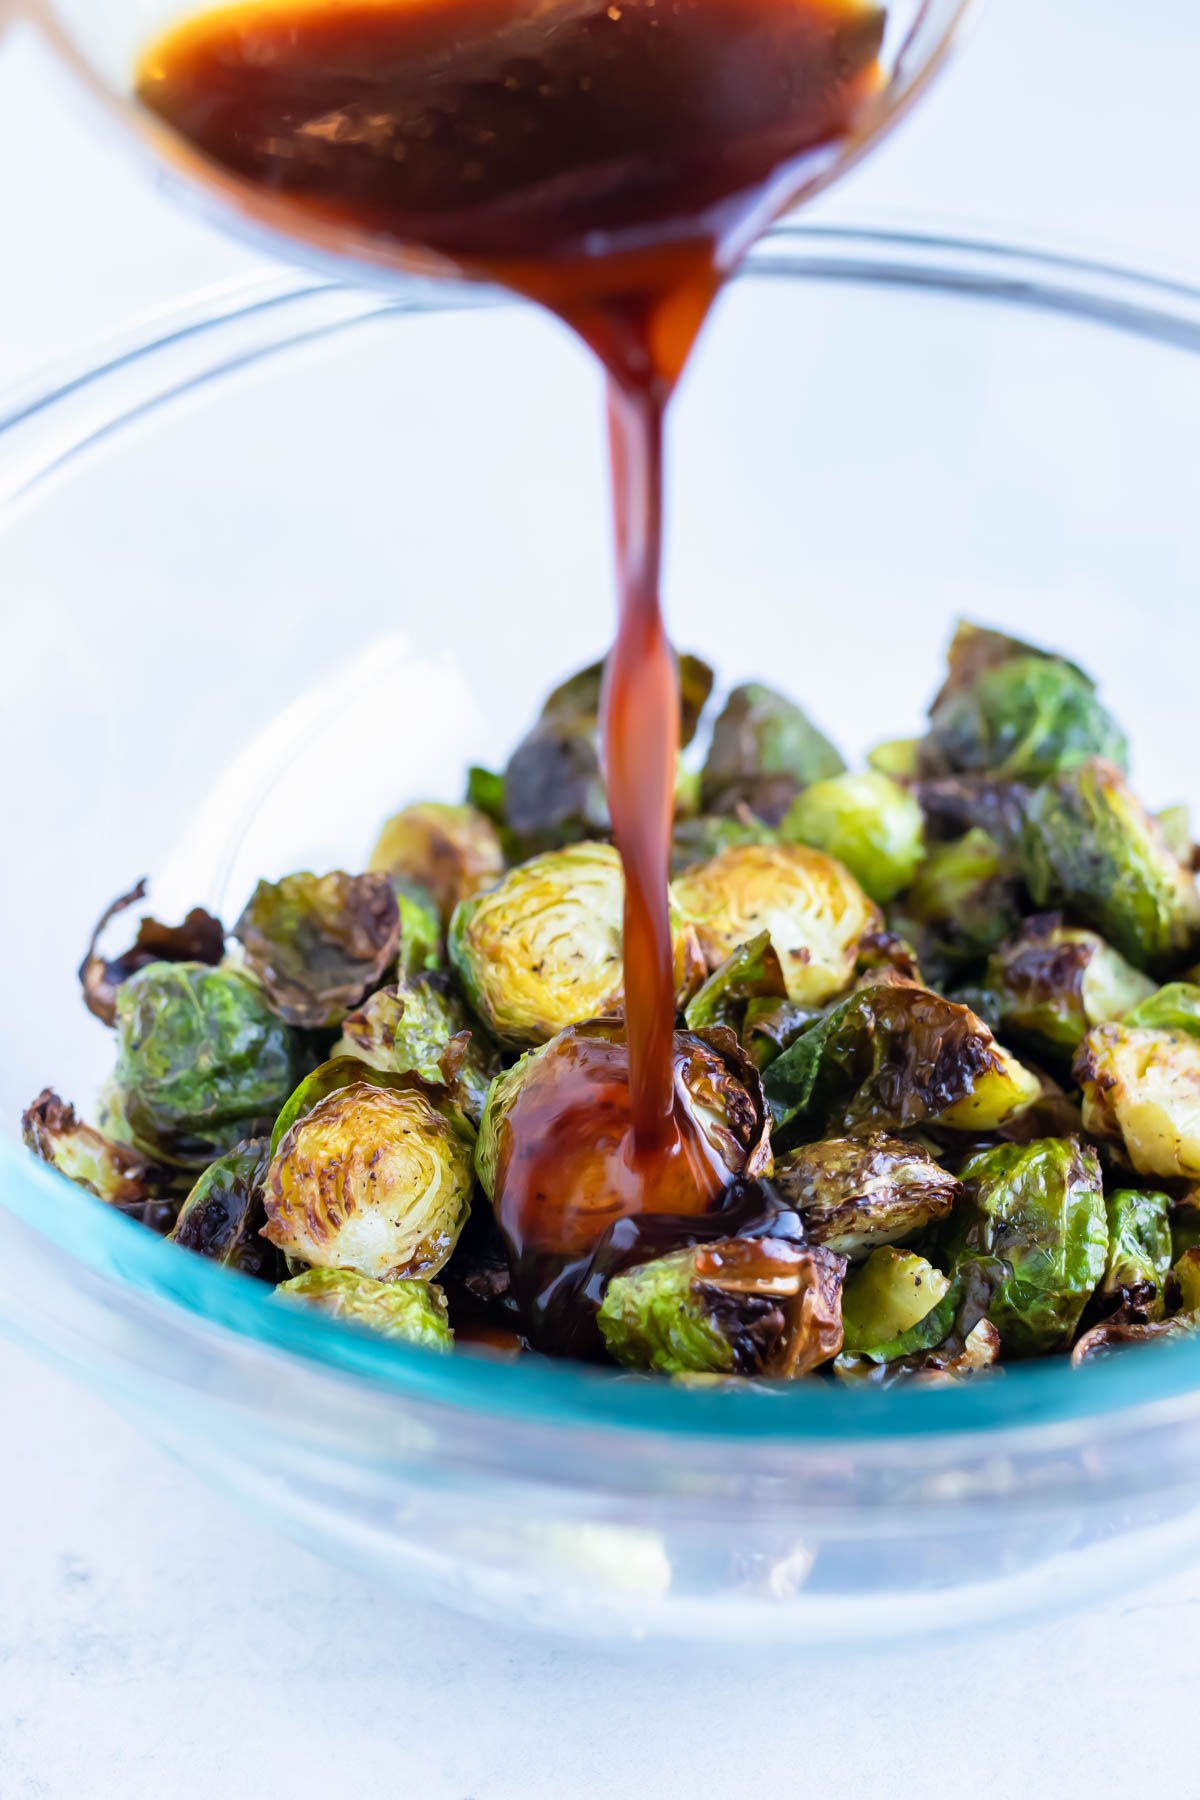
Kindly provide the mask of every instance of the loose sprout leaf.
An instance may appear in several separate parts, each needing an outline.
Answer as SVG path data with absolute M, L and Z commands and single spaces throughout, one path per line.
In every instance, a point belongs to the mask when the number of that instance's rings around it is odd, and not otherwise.
M 766 930 L 782 969 L 787 999 L 802 1005 L 820 1005 L 845 988 L 852 978 L 860 940 L 881 923 L 878 910 L 845 868 L 829 856 L 801 845 L 750 845 L 729 849 L 678 877 L 671 890 L 682 915 L 695 927 L 708 969 L 713 973 L 739 948 Z
M 963 1167 L 964 1203 L 957 1209 L 951 1246 L 953 1273 L 973 1264 L 988 1291 L 985 1313 L 1000 1335 L 1005 1355 L 1025 1356 L 1062 1350 L 1071 1342 L 1085 1307 L 1104 1275 L 1108 1260 L 1108 1225 L 1099 1164 L 1094 1152 L 1071 1140 L 1045 1139 L 1025 1145 L 1003 1144 L 977 1155 Z
M 625 1366 L 666 1373 L 762 1375 L 791 1380 L 832 1359 L 841 1347 L 842 1333 L 839 1299 L 845 1266 L 841 1259 L 820 1249 L 800 1248 L 786 1241 L 762 1238 L 725 1240 L 675 1252 L 613 1278 L 600 1306 L 599 1325 L 610 1354 Z
M 1083 1092 L 1083 1122 L 1089 1134 L 1119 1143 L 1128 1162 L 1138 1173 L 1162 1179 L 1200 1180 L 1200 1041 L 1187 1034 L 1118 1024 L 1099 1025 L 1083 1039 L 1074 1062 L 1074 1075 Z
M 800 843 L 825 852 L 845 864 L 872 900 L 885 905 L 910 884 L 924 856 L 924 817 L 918 800 L 900 784 L 876 770 L 860 774 L 842 774 L 812 784 L 796 798 L 783 820 L 779 832 L 785 842 Z
M 87 1010 L 107 1025 L 115 1025 L 117 990 L 131 976 L 151 962 L 199 962 L 215 966 L 224 955 L 225 935 L 221 922 L 202 908 L 193 908 L 178 927 L 167 927 L 152 918 L 142 917 L 133 946 L 116 958 L 106 958 L 98 948 L 110 921 L 146 897 L 147 883 L 143 878 L 127 893 L 114 900 L 98 921 L 78 973 Z
M 439 909 L 431 896 L 414 884 L 393 877 L 400 923 L 400 938 L 398 964 L 400 974 L 407 975 L 440 970 L 442 966 L 442 933 Z
M 174 1218 L 175 1206 L 168 1197 L 173 1174 L 131 1146 L 113 1139 L 77 1118 L 75 1109 L 50 1089 L 44 1089 L 22 1116 L 22 1135 L 25 1146 L 38 1158 L 105 1203 L 157 1229 L 166 1229 Z
M 544 1042 L 568 1026 L 616 1013 L 622 1004 L 624 987 L 623 946 L 624 882 L 619 855 L 611 844 L 584 842 L 538 856 L 510 871 L 498 886 L 458 907 L 447 940 L 450 959 L 472 1008 L 499 1042 L 517 1048 Z M 704 971 L 694 930 L 682 920 L 675 921 L 676 977 L 683 1004 L 701 983 Z
M 777 1190 L 800 1212 L 809 1239 L 856 1262 L 878 1247 L 905 1242 L 948 1217 L 961 1189 L 960 1182 L 917 1144 L 879 1131 L 858 1136 L 824 1139 L 790 1152 L 776 1161 L 773 1180 Z
M 506 796 L 504 775 L 478 765 L 473 765 L 468 770 L 466 799 L 468 804 L 489 819 L 498 827 L 503 827 L 506 821 Z
M 274 1150 L 266 1178 L 264 1235 L 286 1254 L 316 1267 L 349 1269 L 379 1279 L 434 1276 L 449 1258 L 470 1208 L 475 1137 L 456 1110 L 438 1105 L 420 1081 L 383 1077 L 373 1071 L 371 1077 L 330 1091 L 295 1119 Z
M 453 1337 L 445 1295 L 435 1282 L 411 1280 L 382 1282 L 342 1269 L 311 1269 L 281 1284 L 276 1293 L 283 1300 L 312 1307 L 330 1317 L 392 1339 L 409 1343 L 443 1354 L 453 1349 Z
M 257 983 L 237 969 L 159 962 L 141 969 L 118 989 L 115 1084 L 132 1140 L 141 1151 L 167 1163 L 199 1170 L 244 1139 L 266 1131 L 302 1072 L 305 1055 L 303 1039 L 274 1013 Z
M 702 774 L 701 798 L 706 811 L 729 811 L 742 801 L 764 816 L 763 803 L 768 796 L 791 796 L 809 783 L 841 773 L 845 767 L 842 756 L 796 704 L 761 683 L 752 683 L 733 689 L 716 721 Z
M 506 861 L 497 829 L 490 819 L 471 805 L 428 802 L 408 806 L 387 821 L 372 853 L 368 868 L 415 886 L 431 896 L 445 926 L 458 902 L 491 886 L 502 875 Z
M 277 882 L 260 881 L 232 933 L 243 944 L 247 969 L 257 978 L 274 1010 L 289 1024 L 312 1029 L 333 1027 L 381 981 L 397 957 L 401 938 L 401 919 L 395 891 L 388 876 L 381 873 L 353 876 L 340 871 L 322 877 L 306 872 L 290 875 Z
M 1103 935 L 1131 963 L 1154 974 L 1185 963 L 1200 937 L 1200 899 L 1193 874 L 1174 857 L 1158 828 L 1112 764 L 1096 758 L 1052 779 L 1033 794 L 1026 809 L 1022 841 L 1022 871 L 1037 905 L 1061 905 Z
M 736 1029 L 736 1019 L 748 1000 L 760 998 L 776 1001 L 786 999 L 786 990 L 782 970 L 768 932 L 762 932 L 735 951 L 707 980 L 689 1003 L 685 1011 L 685 1021 L 689 1029 L 698 1030 L 715 1024 L 728 1025 Z
M 264 1137 L 249 1140 L 215 1161 L 201 1175 L 183 1205 L 170 1238 L 180 1246 L 242 1273 L 274 1283 L 283 1275 L 283 1261 L 278 1251 L 260 1235 L 267 1220 L 263 1200 L 263 1184 L 269 1159 L 269 1140 Z
M 827 1014 L 766 1069 L 763 1081 L 776 1130 L 808 1124 L 833 1132 L 907 1129 L 931 1120 L 955 1130 L 995 1131 L 1032 1103 L 1042 1090 L 1039 1081 L 996 1042 L 990 1030 L 974 1013 L 926 989 L 906 983 L 880 983 L 857 991 Z

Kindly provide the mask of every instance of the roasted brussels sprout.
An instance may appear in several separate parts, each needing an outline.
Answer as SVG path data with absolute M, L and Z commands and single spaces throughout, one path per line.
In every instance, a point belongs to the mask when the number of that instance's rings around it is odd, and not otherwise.
M 910 884 L 924 855 L 924 817 L 919 803 L 908 790 L 885 774 L 872 770 L 862 774 L 842 774 L 812 784 L 796 798 L 782 822 L 779 833 L 784 841 L 807 845 L 830 854 L 846 866 L 873 900 L 885 905 Z
M 1148 1316 L 1135 1306 L 1122 1308 L 1080 1336 L 1072 1353 L 1072 1363 L 1076 1368 L 1119 1349 L 1157 1339 L 1184 1339 L 1194 1337 L 1200 1330 L 1200 1250 L 1192 1248 L 1181 1253 L 1165 1282 L 1168 1292 L 1172 1291 L 1178 1309 L 1167 1315 Z
M 371 872 L 382 872 L 425 890 L 438 906 L 443 924 L 447 924 L 457 903 L 491 886 L 502 874 L 506 863 L 497 830 L 489 818 L 472 806 L 428 802 L 411 805 L 387 820 L 368 864 Z
M 378 1070 L 396 1073 L 413 1072 L 429 1083 L 447 1085 L 468 1117 L 477 1125 L 490 1083 L 501 1068 L 499 1055 L 476 1026 L 447 978 L 436 974 L 420 974 L 373 994 L 363 1007 L 343 1020 L 343 1035 L 333 1049 L 333 1057 L 353 1057 Z
M 884 741 L 873 747 L 867 754 L 866 760 L 870 768 L 897 781 L 909 781 L 918 774 L 920 739 L 906 738 Z
M 182 1247 L 254 1277 L 276 1283 L 284 1274 L 284 1262 L 277 1249 L 260 1235 L 267 1220 L 263 1203 L 263 1184 L 269 1159 L 270 1142 L 266 1137 L 249 1140 L 215 1161 L 202 1174 L 185 1201 L 170 1237 Z
M 800 1212 L 809 1240 L 857 1262 L 877 1247 L 901 1243 L 948 1216 L 961 1189 L 958 1181 L 915 1143 L 873 1131 L 862 1136 L 825 1139 L 790 1152 L 776 1161 L 773 1180 L 777 1190 Z
M 1024 1145 L 1002 1144 L 971 1158 L 961 1171 L 965 1197 L 955 1213 L 951 1274 L 970 1265 L 986 1289 L 985 1315 L 998 1330 L 1005 1355 L 1018 1357 L 1061 1350 L 1071 1343 L 1085 1306 L 1105 1274 L 1108 1258 L 1108 1226 L 1099 1164 L 1094 1152 L 1071 1140 L 1043 1139 Z
M 1072 1055 L 1089 1028 L 1121 1017 L 1153 991 L 1153 984 L 1091 930 L 1064 925 L 1059 914 L 1043 914 L 1026 920 L 1020 932 L 991 956 L 984 979 L 1000 1029 L 1027 1042 L 1036 1053 L 1054 1059 Z
M 622 1002 L 624 977 L 622 950 L 624 883 L 619 855 L 612 845 L 585 842 L 538 856 L 510 871 L 498 887 L 460 905 L 453 918 L 448 941 L 449 956 L 473 1008 L 499 1042 L 518 1047 L 547 1041 L 566 1026 L 617 1012 Z M 694 929 L 681 923 L 676 935 L 676 973 L 681 999 L 685 1000 L 704 977 Z
M 1083 1039 L 1074 1062 L 1074 1076 L 1082 1090 L 1084 1127 L 1091 1135 L 1119 1142 L 1129 1163 L 1138 1173 L 1164 1179 L 1200 1180 L 1200 1040 L 1179 1033 L 1115 1024 L 1098 1026 Z
M 847 870 L 831 857 L 799 845 L 751 845 L 725 851 L 681 875 L 672 887 L 676 903 L 697 931 L 708 969 L 714 973 L 742 945 L 766 930 L 781 964 L 788 999 L 803 1006 L 819 1005 L 846 988 L 852 978 L 860 939 L 880 924 L 879 913 Z
M 778 955 L 772 945 L 769 932 L 764 931 L 741 946 L 709 977 L 687 1005 L 684 1021 L 690 1030 L 701 1030 L 714 1025 L 724 1025 L 736 1030 L 745 1014 L 747 1002 L 757 998 L 777 1003 L 786 999 L 786 987 Z
M 935 712 L 953 694 L 970 689 L 989 671 L 1016 659 L 1035 658 L 1062 662 L 1066 660 L 1027 642 L 960 618 L 957 622 L 947 653 L 947 672 L 942 686 L 931 705 L 930 712 Z M 1077 665 L 1069 664 L 1075 674 L 1085 681 L 1089 679 Z
M 1120 727 L 1099 701 L 1091 681 L 1066 661 L 1035 654 L 1013 657 L 984 670 L 943 697 L 932 712 L 920 760 L 926 773 L 987 773 L 1007 778 L 1036 782 L 1099 754 L 1124 768 L 1128 750 Z
M 1192 866 L 1196 847 L 1193 840 L 1189 808 L 1184 805 L 1177 805 L 1160 810 L 1154 817 L 1164 840 L 1173 855 L 1186 866 Z
M 796 793 L 807 784 L 841 773 L 846 767 L 839 753 L 796 704 L 762 684 L 752 683 L 733 689 L 716 721 L 701 780 L 701 801 L 705 811 L 732 811 L 742 803 L 771 823 L 784 811 Z
M 1164 1286 L 1173 1256 L 1169 1197 L 1159 1192 L 1119 1189 L 1107 1195 L 1106 1204 L 1109 1238 L 1108 1262 L 1099 1291 L 1127 1316 L 1145 1319 L 1161 1317 L 1164 1309 Z
M 469 1210 L 475 1136 L 455 1107 L 438 1103 L 432 1091 L 413 1077 L 385 1076 L 359 1065 L 363 1078 L 330 1089 L 330 1081 L 354 1072 L 354 1065 L 344 1058 L 304 1084 L 316 1103 L 298 1113 L 277 1143 L 266 1177 L 264 1235 L 287 1255 L 317 1267 L 349 1269 L 380 1280 L 434 1276 L 449 1258 Z
M 223 958 L 226 935 L 220 921 L 201 908 L 193 908 L 179 927 L 167 927 L 152 918 L 142 917 L 132 948 L 115 958 L 105 958 L 98 947 L 111 921 L 146 896 L 147 881 L 143 878 L 127 893 L 117 898 L 106 910 L 96 925 L 78 973 L 87 1009 L 108 1026 L 115 1025 L 117 989 L 139 969 L 153 962 L 199 962 L 216 966 Z
M 936 977 L 977 964 L 1017 929 L 1022 915 L 1010 863 L 993 836 L 976 827 L 954 842 L 935 845 L 917 871 L 914 881 L 891 917 L 893 925 L 912 942 L 923 967 Z
M 676 1375 L 687 1373 L 762 1375 L 792 1380 L 836 1356 L 843 1342 L 839 1299 L 845 1267 L 843 1259 L 820 1248 L 799 1248 L 787 1241 L 759 1238 L 723 1240 L 673 1253 L 619 1275 L 609 1283 L 599 1310 L 599 1326 L 608 1350 L 622 1365 Z
M 504 822 L 524 855 L 607 834 L 610 825 L 601 753 L 600 722 L 604 666 L 598 663 L 574 676 L 550 695 L 536 724 L 510 758 L 504 777 Z M 690 742 L 712 687 L 713 671 L 696 657 L 679 658 L 681 710 L 680 739 L 682 746 Z
M 74 1108 L 49 1089 L 43 1090 L 22 1116 L 22 1135 L 25 1146 L 42 1161 L 107 1204 L 160 1230 L 169 1228 L 177 1206 L 168 1199 L 172 1173 L 124 1142 L 119 1142 L 79 1120 Z
M 989 1132 L 1003 1126 L 1038 1098 L 1042 1084 L 997 1043 L 989 1029 L 973 1012 L 915 984 L 886 982 L 859 989 L 803 1034 L 764 1071 L 764 1086 L 776 1130 L 821 1127 L 832 1133 L 905 1129 L 927 1122 L 962 1131 Z
M 341 1268 L 312 1268 L 281 1284 L 276 1291 L 280 1298 L 312 1307 L 328 1316 L 384 1336 L 441 1353 L 452 1351 L 453 1338 L 445 1296 L 436 1283 L 418 1280 L 381 1281 Z
M 303 1071 L 303 1043 L 297 1033 L 274 1014 L 258 984 L 241 971 L 192 963 L 150 963 L 119 987 L 117 998 L 118 1053 L 114 1078 L 133 1143 L 144 1153 L 181 1167 L 201 1169 L 217 1156 L 267 1129 Z
M 1141 997 L 1124 1016 L 1123 1023 L 1132 1027 L 1162 1030 L 1200 1038 L 1200 986 L 1181 981 L 1170 983 Z
M 1171 853 L 1158 828 L 1111 763 L 1095 758 L 1059 775 L 1032 794 L 1026 808 L 1021 848 L 1024 877 L 1038 906 L 1061 905 L 1098 931 L 1136 967 L 1155 973 L 1180 966 L 1194 950 L 1200 933 L 1200 899 L 1192 872 Z
M 673 878 L 696 865 L 710 860 L 723 850 L 750 844 L 771 844 L 779 842 L 778 831 L 755 817 L 746 810 L 735 816 L 721 816 L 708 814 L 677 820 L 672 839 L 671 873 Z
M 845 1353 L 883 1364 L 937 1346 L 948 1335 L 954 1323 L 955 1299 L 949 1279 L 925 1259 L 909 1252 L 889 1247 L 874 1249 L 863 1265 L 848 1275 L 841 1300 Z
M 246 968 L 259 981 L 274 1011 L 289 1024 L 315 1029 L 334 1026 L 380 982 L 398 955 L 401 924 L 396 895 L 389 877 L 379 873 L 354 876 L 339 871 L 320 878 L 304 871 L 275 882 L 260 881 L 232 932 L 244 947 Z

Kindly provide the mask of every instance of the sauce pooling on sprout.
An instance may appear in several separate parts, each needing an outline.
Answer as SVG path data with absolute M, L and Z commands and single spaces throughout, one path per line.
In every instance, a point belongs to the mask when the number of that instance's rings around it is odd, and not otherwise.
M 331 224 L 351 228 L 363 255 L 409 265 L 422 254 L 466 273 L 495 279 L 553 309 L 590 345 L 608 371 L 619 618 L 603 702 L 608 803 L 626 877 L 624 940 L 627 1045 L 583 1055 L 560 1085 L 561 1112 L 524 1119 L 501 1212 L 516 1252 L 573 1266 L 609 1225 L 645 1213 L 686 1222 L 719 1206 L 731 1171 L 715 1167 L 676 1078 L 674 985 L 667 884 L 678 736 L 678 679 L 659 604 L 664 410 L 720 284 L 755 237 L 832 158 L 879 87 L 884 10 L 855 0 L 251 0 L 182 23 L 146 53 L 139 74 L 140 98 L 215 162 L 242 179 L 248 208 L 269 196 L 268 216 L 300 234 Z

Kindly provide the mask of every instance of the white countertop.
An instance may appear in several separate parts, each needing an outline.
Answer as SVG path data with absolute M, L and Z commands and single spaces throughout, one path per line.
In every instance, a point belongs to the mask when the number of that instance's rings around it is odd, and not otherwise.
M 948 1786 L 996 1800 L 1115 1795 L 1170 1776 L 1173 1749 L 1186 1756 L 1200 1600 L 1200 1568 L 1130 1600 L 1022 1632 L 871 1657 L 799 1658 L 770 1667 L 675 1661 L 651 1650 L 610 1658 L 494 1631 L 381 1596 L 253 1525 L 135 1435 L 98 1400 L 0 1341 L 0 1800 L 237 1800 L 269 1790 L 295 1797 L 510 1800 L 688 1792 L 910 1797 Z M 1103 250 L 1170 269 L 1200 266 L 1195 180 L 1200 135 L 1193 94 L 1200 63 L 1200 25 L 1186 0 L 1137 9 L 1122 0 L 993 0 L 958 64 L 917 117 L 826 206 L 832 212 L 918 211 Z M 30 45 L 0 49 L 0 385 L 198 286 L 262 265 L 167 206 L 115 145 L 93 143 Z

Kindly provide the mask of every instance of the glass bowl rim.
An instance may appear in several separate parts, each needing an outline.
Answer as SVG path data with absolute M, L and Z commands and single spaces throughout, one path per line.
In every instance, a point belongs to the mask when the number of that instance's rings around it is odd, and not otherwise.
M 721 1440 L 877 1442 L 886 1439 L 1058 1426 L 1200 1395 L 1200 1342 L 1158 1345 L 1156 1356 L 1115 1354 L 1078 1373 L 1064 1357 L 1006 1365 L 1001 1376 L 939 1389 L 846 1390 L 832 1383 L 704 1391 L 564 1361 L 527 1357 L 513 1364 L 475 1354 L 433 1355 L 277 1302 L 268 1288 L 166 1242 L 38 1163 L 15 1140 L 0 1140 L 0 1205 L 72 1266 L 161 1309 L 166 1330 L 177 1307 L 197 1325 L 413 1401 L 532 1423 Z M 449 305 L 499 301 L 502 297 L 418 282 L 365 291 L 287 274 L 228 283 L 165 313 L 124 341 L 52 371 L 0 405 L 0 525 L 78 454 L 189 390 L 235 375 L 272 354 L 386 314 L 445 310 Z M 1200 287 L 1099 260 L 928 230 L 789 223 L 775 229 L 751 255 L 739 279 L 826 280 L 913 287 L 1057 313 L 1200 354 Z M 56 429 L 49 444 L 3 464 L 9 442 L 84 396 L 92 402 L 75 434 Z M 137 372 L 147 364 L 154 384 L 117 412 L 97 408 L 114 376 Z M 162 386 L 160 360 L 200 338 L 211 365 Z M 237 330 L 249 319 L 265 324 L 266 338 L 248 351 Z M 321 307 L 321 323 L 313 329 L 313 301 Z

